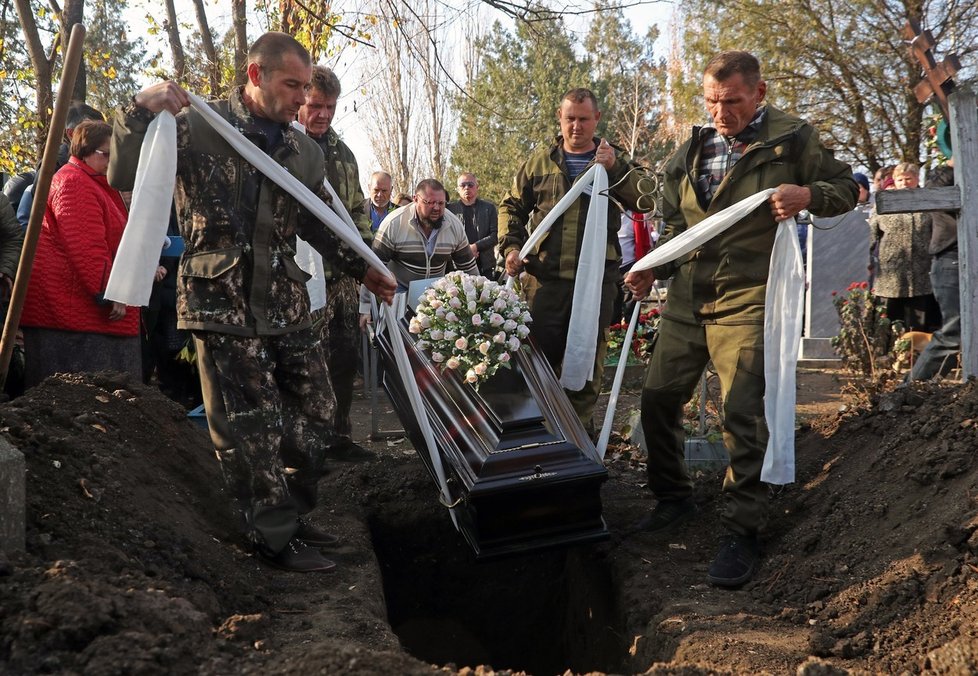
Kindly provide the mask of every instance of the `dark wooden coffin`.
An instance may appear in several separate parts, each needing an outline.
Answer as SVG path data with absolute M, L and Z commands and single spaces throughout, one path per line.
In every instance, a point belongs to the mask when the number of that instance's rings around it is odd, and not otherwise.
M 415 337 L 407 331 L 411 309 L 398 325 L 422 395 L 448 481 L 461 531 L 480 559 L 605 539 L 609 536 L 601 514 L 600 485 L 607 477 L 606 469 L 545 358 L 532 345 L 517 356 L 511 369 L 501 369 L 477 390 L 452 371 L 438 372 L 425 353 L 415 347 Z M 383 333 L 376 338 L 384 367 L 383 384 L 405 429 L 434 479 L 435 474 L 420 430 L 396 367 L 390 337 Z

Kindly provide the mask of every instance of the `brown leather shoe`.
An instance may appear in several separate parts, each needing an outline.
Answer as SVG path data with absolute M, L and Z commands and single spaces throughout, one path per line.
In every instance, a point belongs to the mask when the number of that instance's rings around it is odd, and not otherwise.
M 273 555 L 262 549 L 257 550 L 259 559 L 271 566 L 283 570 L 294 572 L 326 572 L 334 569 L 336 564 L 322 556 L 318 549 L 309 546 L 294 536 L 283 550 Z
M 339 544 L 339 539 L 337 536 L 317 528 L 303 518 L 298 517 L 298 528 L 294 536 L 306 544 L 312 547 L 330 547 Z

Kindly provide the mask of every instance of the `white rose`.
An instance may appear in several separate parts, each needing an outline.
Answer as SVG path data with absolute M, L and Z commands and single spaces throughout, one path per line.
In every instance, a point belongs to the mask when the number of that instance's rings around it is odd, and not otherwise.
M 424 328 L 429 328 L 431 325 L 431 319 L 428 315 L 424 314 L 418 314 L 417 318 L 420 324 Z
M 435 316 L 440 319 L 441 319 L 445 318 L 446 314 L 446 309 L 445 311 L 444 307 L 439 307 L 435 312 Z
M 430 336 L 432 340 L 442 340 L 444 336 L 444 332 L 438 329 L 434 329 L 430 332 Z
M 421 333 L 422 328 L 420 322 L 415 318 L 411 318 L 409 325 L 409 332 L 415 334 Z
M 431 356 L 432 361 L 436 363 L 440 363 L 440 362 L 444 361 L 444 357 L 441 353 L 437 352 L 433 352 Z
M 505 331 L 512 331 L 518 327 L 517 323 L 512 319 L 507 319 L 502 326 Z
M 496 334 L 493 338 L 493 343 L 500 344 L 505 343 L 507 337 L 505 332 L 500 331 L 500 332 Z
M 491 347 L 490 342 L 486 341 L 479 344 L 478 348 L 481 354 L 487 355 Z
M 489 320 L 490 325 L 497 327 L 503 324 L 504 318 L 500 315 L 496 313 L 492 313 Z
M 498 311 L 505 309 L 507 306 L 507 302 L 502 298 L 497 298 L 493 304 L 493 308 Z
M 443 335 L 444 340 L 450 341 L 454 340 L 457 334 L 454 330 L 446 329 Z
M 453 312 L 449 311 L 451 312 L 448 312 L 445 318 L 447 322 L 453 323 L 457 323 L 458 319 L 457 315 Z
M 521 338 L 524 338 L 529 335 L 530 331 L 529 328 L 524 325 L 519 325 L 516 330 L 517 335 Z
M 481 326 L 483 322 L 481 315 L 477 314 L 474 314 L 471 319 L 471 323 L 475 326 Z
M 451 356 L 446 363 L 446 367 L 450 369 L 455 369 L 459 367 L 460 362 L 457 357 Z
M 468 302 L 467 308 L 470 313 L 474 313 L 477 309 L 477 305 L 476 301 L 472 300 Z
M 441 300 L 437 299 L 434 299 L 430 300 L 429 304 L 431 308 L 436 310 L 441 307 L 442 307 L 443 303 Z
M 524 323 L 530 323 L 532 320 L 532 318 L 529 312 L 530 311 L 524 311 L 521 317 L 521 321 Z
M 477 383 L 478 377 L 473 369 L 469 369 L 466 374 L 465 381 L 471 383 Z
M 515 351 L 519 349 L 521 345 L 521 341 L 515 337 L 509 338 L 508 344 L 510 351 Z
M 457 297 L 453 297 L 449 300 L 448 304 L 451 308 L 455 309 L 459 309 L 462 305 L 462 301 Z
M 505 363 L 509 362 L 511 357 L 509 352 L 505 352 L 499 356 L 499 360 L 501 363 Z

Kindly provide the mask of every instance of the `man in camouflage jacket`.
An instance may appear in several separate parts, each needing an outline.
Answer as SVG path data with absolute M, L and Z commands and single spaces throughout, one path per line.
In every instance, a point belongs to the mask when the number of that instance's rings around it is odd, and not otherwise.
M 565 94 L 557 111 L 561 132 L 551 144 L 538 146 L 516 174 L 512 189 L 501 204 L 498 234 L 500 254 L 504 257 L 507 273 L 514 277 L 524 269 L 535 278 L 538 286 L 530 301 L 531 336 L 559 375 L 566 344 L 576 273 L 590 199 L 589 194 L 582 195 L 554 224 L 536 253 L 521 261 L 518 254 L 530 234 L 568 191 L 577 178 L 592 163 L 602 164 L 608 171 L 610 191 L 605 267 L 602 285 L 598 341 L 593 377 L 580 392 L 566 392 L 583 424 L 593 433 L 593 412 L 600 388 L 607 342 L 607 333 L 617 289 L 621 251 L 617 236 L 620 220 L 619 206 L 639 212 L 639 182 L 643 175 L 643 169 L 594 134 L 601 115 L 594 93 L 586 89 L 573 89 Z
M 131 189 L 143 136 L 155 113 L 165 109 L 177 115 L 178 166 L 175 199 L 186 249 L 181 261 L 178 288 L 178 326 L 194 333 L 208 422 L 229 494 L 240 511 L 244 527 L 259 556 L 273 566 L 296 571 L 328 570 L 335 566 L 316 550 L 336 540 L 298 517 L 312 508 L 325 448 L 330 442 L 334 404 L 322 349 L 311 328 L 306 275 L 294 261 L 297 234 L 331 262 L 390 300 L 394 284 L 354 255 L 324 225 L 302 209 L 296 201 L 238 155 L 196 111 L 178 112 L 190 103 L 187 93 L 173 82 L 163 82 L 139 92 L 115 117 L 109 178 L 117 189 Z M 247 84 L 211 107 L 325 201 L 323 155 L 313 141 L 291 127 L 312 74 L 309 53 L 289 35 L 268 32 L 255 42 L 248 55 Z
M 329 455 L 336 457 L 364 457 L 367 452 L 352 442 L 350 416 L 360 339 L 358 306 L 359 293 L 356 281 L 324 261 L 324 275 L 326 283 L 326 307 L 314 313 L 314 328 L 319 333 L 324 347 L 336 402 L 334 426 L 337 437 Z M 370 222 L 363 209 L 364 198 L 359 182 L 359 170 L 355 156 L 331 126 L 341 88 L 338 78 L 328 67 L 313 66 L 312 82 L 299 113 L 299 121 L 305 126 L 307 135 L 317 143 L 324 154 L 326 177 L 356 224 L 365 243 L 370 244 L 372 240 Z

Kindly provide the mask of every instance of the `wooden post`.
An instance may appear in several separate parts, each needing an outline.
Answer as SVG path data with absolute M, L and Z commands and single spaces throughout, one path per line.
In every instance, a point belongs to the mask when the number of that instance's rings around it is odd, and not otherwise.
M 961 206 L 958 215 L 958 239 L 962 342 L 962 379 L 978 375 L 978 317 L 975 310 L 978 297 L 978 281 L 973 277 L 978 271 L 978 199 L 975 194 L 978 189 L 978 104 L 973 84 L 960 89 L 950 97 L 952 145 L 954 156 L 955 185 L 960 188 Z
M 0 388 L 5 383 L 7 376 L 21 314 L 44 215 L 51 182 L 53 176 L 76 78 L 82 56 L 83 43 L 86 30 L 82 24 L 75 24 L 72 29 L 64 60 L 63 70 L 41 164 L 35 183 L 31 213 L 23 245 L 0 344 Z

